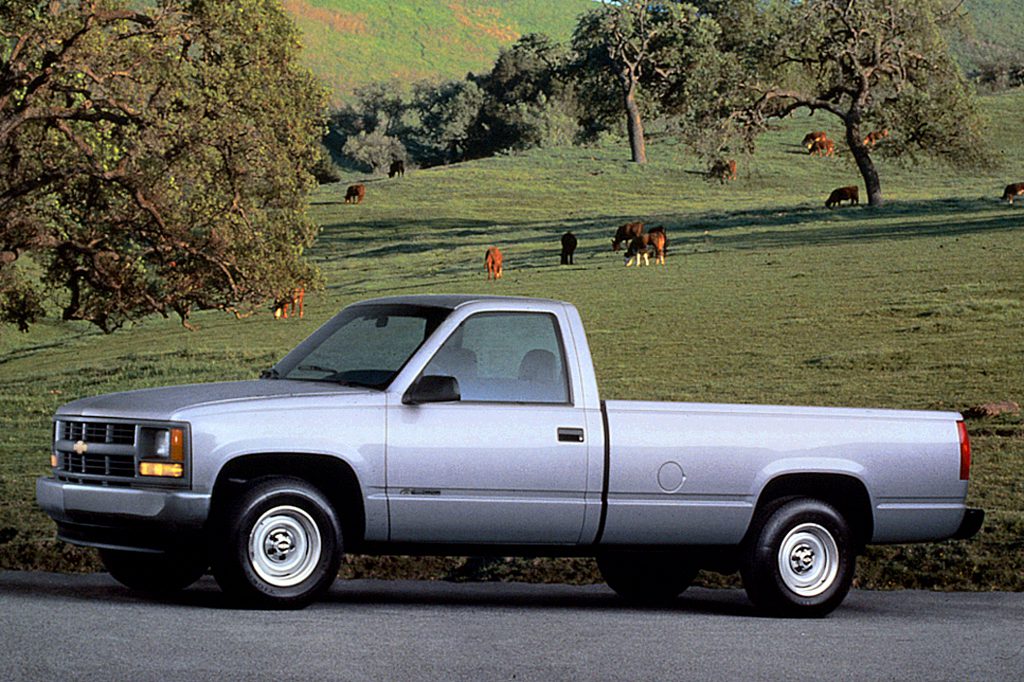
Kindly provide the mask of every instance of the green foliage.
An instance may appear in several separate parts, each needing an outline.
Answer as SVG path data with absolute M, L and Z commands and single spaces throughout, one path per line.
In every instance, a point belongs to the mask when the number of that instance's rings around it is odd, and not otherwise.
M 376 83 L 356 90 L 355 101 L 341 108 L 330 120 L 333 134 L 345 137 L 343 153 L 379 173 L 392 159 L 410 156 L 420 165 L 428 166 L 490 156 L 498 152 L 569 143 L 575 138 L 577 128 L 572 84 L 566 72 L 567 50 L 545 36 L 532 34 L 522 38 L 500 55 L 490 72 L 479 76 L 468 74 L 465 80 L 439 83 L 421 82 L 414 84 L 411 95 L 397 82 Z
M 450 81 L 436 85 L 421 82 L 414 87 L 414 94 L 411 106 L 421 125 L 412 134 L 417 153 L 413 156 L 426 165 L 455 162 L 467 158 L 471 148 L 473 131 L 484 103 L 484 93 L 476 83 L 471 80 L 459 81 Z
M 583 126 L 591 138 L 617 121 L 625 121 L 631 144 L 632 161 L 646 163 L 644 122 L 665 113 L 690 122 L 708 118 L 705 113 L 714 109 L 724 54 L 716 48 L 721 29 L 713 17 L 688 3 L 630 0 L 626 2 L 606 2 L 582 16 L 573 37 L 577 76 L 580 82 L 581 110 L 586 111 Z M 704 126 L 691 125 L 685 130 L 692 132 Z
M 341 180 L 341 171 L 332 158 L 330 153 L 325 146 L 321 145 L 317 147 L 317 156 L 313 165 L 311 171 L 318 184 L 327 184 L 337 182 Z
M 476 148 L 469 156 L 488 156 L 502 150 L 517 150 L 571 143 L 575 139 L 577 110 L 575 89 L 569 72 L 569 53 L 566 47 L 553 41 L 545 35 L 533 34 L 523 37 L 507 50 L 503 50 L 489 73 L 474 79 L 482 89 L 485 97 L 476 126 Z
M 385 171 L 394 160 L 404 160 L 406 156 L 406 150 L 400 141 L 383 133 L 379 128 L 369 133 L 364 132 L 348 137 L 342 151 L 349 157 L 360 163 L 367 165 L 373 172 L 378 173 Z
M 40 299 L 60 309 L 64 320 L 85 320 L 108 332 L 153 313 L 178 315 L 186 324 L 193 310 L 216 308 L 245 315 L 304 281 L 313 287 L 318 276 L 301 255 L 315 237 L 316 227 L 306 215 L 305 194 L 311 189 L 325 95 L 310 73 L 296 66 L 297 35 L 292 24 L 273 0 L 168 0 L 146 15 L 116 0 L 76 4 L 20 0 L 4 5 L 0 76 L 0 179 L 0 282 L 4 319 L 24 326 L 39 319 Z

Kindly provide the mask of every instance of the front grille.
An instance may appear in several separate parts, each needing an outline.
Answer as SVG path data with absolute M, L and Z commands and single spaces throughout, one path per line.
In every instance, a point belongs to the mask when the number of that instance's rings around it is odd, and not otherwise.
M 60 421 L 60 428 L 61 432 L 59 437 L 64 440 L 75 441 L 82 441 L 86 443 L 97 443 L 135 446 L 135 426 L 131 424 L 96 422 L 70 421 Z
M 87 483 L 126 482 L 136 478 L 136 424 L 124 422 L 77 420 L 58 420 L 55 432 L 54 452 L 58 455 L 57 477 L 70 482 Z
M 161 422 L 117 420 L 100 418 L 76 417 L 67 419 L 57 416 L 54 432 L 53 453 L 56 457 L 55 478 L 73 484 L 125 487 L 188 487 L 187 456 L 185 476 L 176 479 L 161 477 L 145 477 L 138 474 L 139 461 L 154 459 L 156 433 L 169 427 L 182 428 L 181 425 Z M 188 435 L 184 446 L 188 452 Z
M 80 455 L 74 452 L 63 453 L 64 464 L 63 469 L 69 474 L 84 474 L 89 475 L 123 477 L 132 478 L 135 474 L 135 459 L 133 455 L 105 455 L 99 454 L 95 455 L 87 454 Z

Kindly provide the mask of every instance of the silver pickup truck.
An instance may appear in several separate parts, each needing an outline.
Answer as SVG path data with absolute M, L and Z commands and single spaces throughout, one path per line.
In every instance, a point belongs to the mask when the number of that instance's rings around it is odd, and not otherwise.
M 958 413 L 615 401 L 601 399 L 578 310 L 566 302 L 504 297 L 439 295 L 380 298 L 347 307 L 256 380 L 142 390 L 81 399 L 62 406 L 55 415 L 51 475 L 37 481 L 37 498 L 65 541 L 97 548 L 110 574 L 129 587 L 151 591 L 182 590 L 210 569 L 223 591 L 244 602 L 269 607 L 302 607 L 325 591 L 336 577 L 342 553 L 475 555 L 594 556 L 607 583 L 625 599 L 661 604 L 679 596 L 700 569 L 740 572 L 749 597 L 762 611 L 782 615 L 824 616 L 843 600 L 852 582 L 856 555 L 869 543 L 901 543 L 971 537 L 981 527 L 983 511 L 965 507 L 970 465 L 969 437 Z

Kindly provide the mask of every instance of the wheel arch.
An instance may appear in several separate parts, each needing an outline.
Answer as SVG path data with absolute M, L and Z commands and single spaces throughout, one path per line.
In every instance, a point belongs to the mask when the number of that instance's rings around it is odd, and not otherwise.
M 327 498 L 338 515 L 338 520 L 341 525 L 345 552 L 362 543 L 365 533 L 365 513 L 362 490 L 354 469 L 344 460 L 328 455 L 283 452 L 279 453 L 259 453 L 240 456 L 227 462 L 218 473 L 211 496 L 211 517 L 246 484 L 258 479 L 281 476 L 301 479 L 321 491 Z
M 865 484 L 856 477 L 838 473 L 795 473 L 781 475 L 769 481 L 762 489 L 755 506 L 754 521 L 774 502 L 781 499 L 800 497 L 818 499 L 835 507 L 849 523 L 853 536 L 854 545 L 859 553 L 866 546 L 872 537 L 874 524 L 871 499 Z M 751 528 L 757 526 L 756 522 L 751 522 Z

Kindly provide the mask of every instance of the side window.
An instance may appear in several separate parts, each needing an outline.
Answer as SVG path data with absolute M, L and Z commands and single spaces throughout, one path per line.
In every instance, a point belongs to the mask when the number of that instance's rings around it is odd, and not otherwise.
M 542 313 L 484 313 L 468 317 L 448 339 L 424 370 L 424 375 L 445 375 L 457 378 L 463 401 L 543 403 L 565 404 L 570 400 L 564 354 L 557 322 L 553 315 Z

